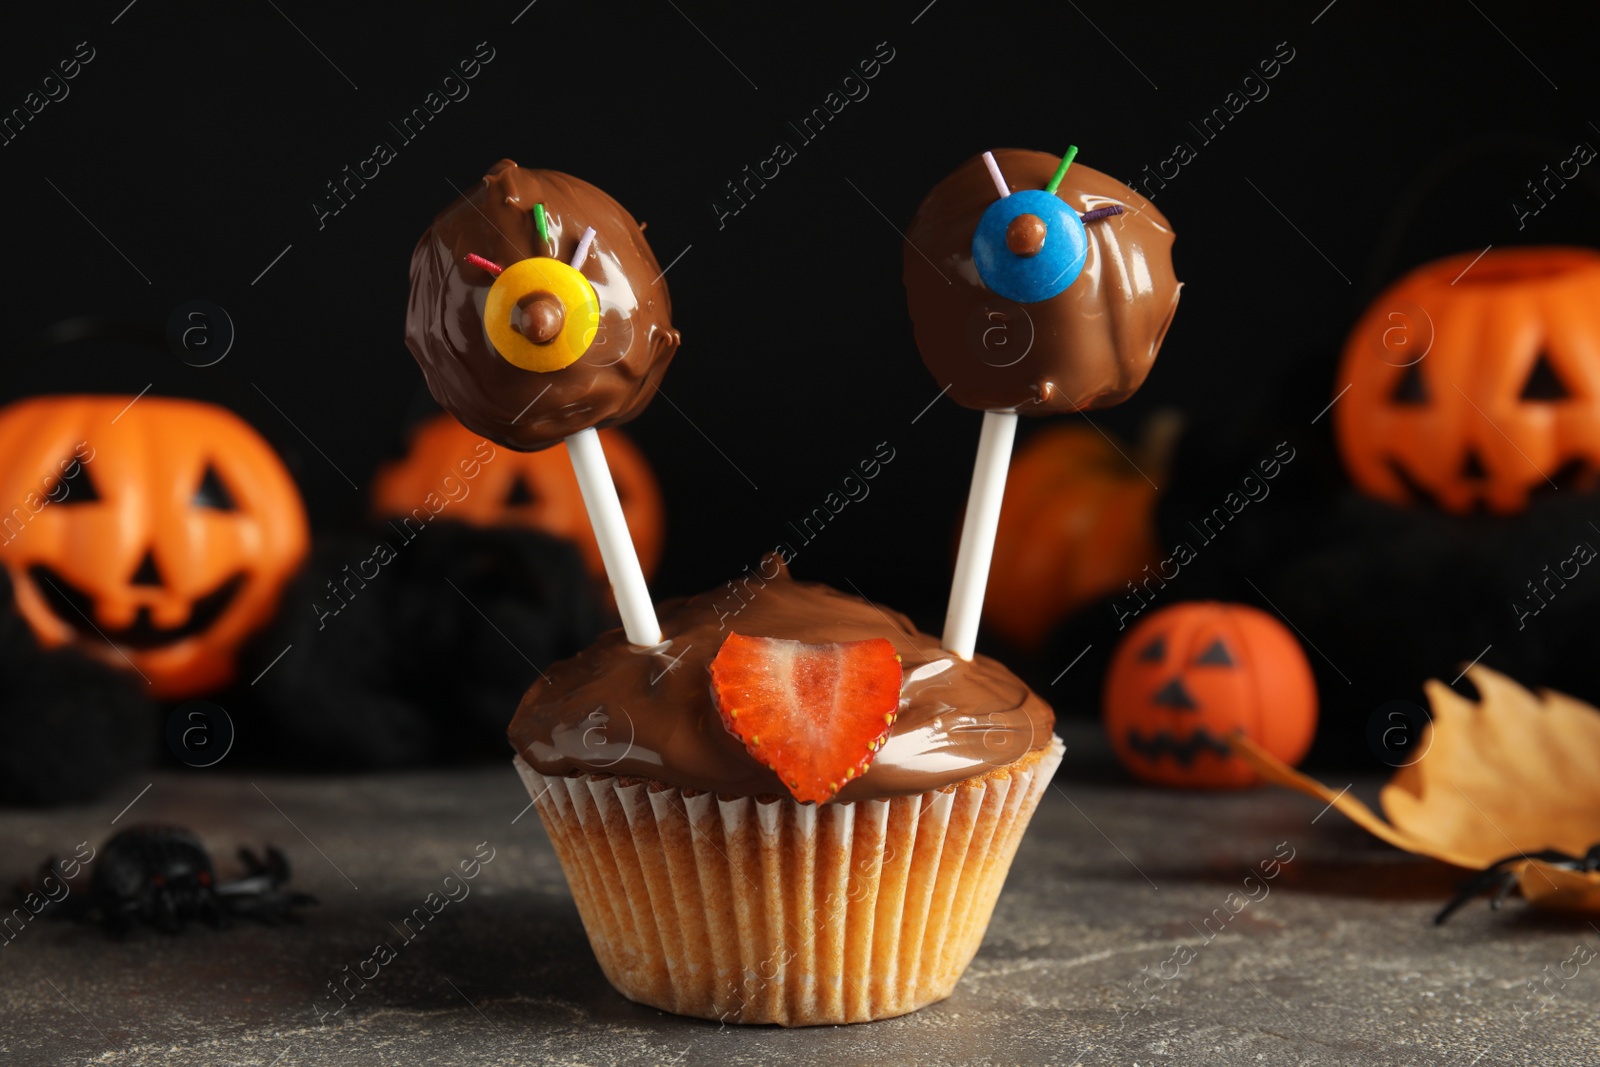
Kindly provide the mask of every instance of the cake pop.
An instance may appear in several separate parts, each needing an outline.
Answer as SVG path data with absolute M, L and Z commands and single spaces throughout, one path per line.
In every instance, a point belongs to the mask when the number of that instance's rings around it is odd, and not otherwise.
M 638 223 L 615 200 L 590 184 L 559 172 L 523 169 L 507 158 L 494 165 L 473 192 L 461 196 L 434 220 L 413 251 L 406 340 L 436 400 L 469 429 L 509 448 L 534 452 L 565 440 L 628 638 L 645 647 L 661 642 L 660 628 L 596 430 L 633 419 L 652 398 L 678 345 L 679 333 L 670 326 L 670 301 L 663 275 Z
M 925 364 L 952 400 L 985 413 L 943 638 L 944 647 L 967 659 L 972 656 L 1017 417 L 1092 410 L 1121 403 L 1142 385 L 1175 313 L 1180 288 L 1169 260 L 1174 234 L 1163 215 L 1135 191 L 1101 173 L 1074 163 L 1075 146 L 1059 159 L 1044 153 L 1012 149 L 987 152 L 966 162 L 929 192 L 908 228 L 903 249 L 904 279 L 917 344 Z
M 591 184 L 560 172 L 522 168 L 507 158 L 492 166 L 479 185 L 453 202 L 436 217 L 413 251 L 405 341 L 422 369 L 433 397 L 471 431 L 514 450 L 531 451 L 552 447 L 579 430 L 620 425 L 636 417 L 651 400 L 679 344 L 665 279 L 639 224 L 618 202 Z M 590 229 L 595 231 L 580 260 L 574 256 Z

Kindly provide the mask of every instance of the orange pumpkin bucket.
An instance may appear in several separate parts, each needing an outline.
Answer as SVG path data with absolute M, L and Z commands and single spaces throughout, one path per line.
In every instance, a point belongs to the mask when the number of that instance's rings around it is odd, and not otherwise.
M 576 543 L 592 576 L 603 583 L 607 576 L 573 468 L 563 446 L 530 453 L 492 447 L 448 414 L 440 414 L 422 424 L 414 433 L 407 456 L 380 471 L 373 489 L 374 510 L 381 519 L 408 515 L 431 493 L 443 495 L 446 478 L 470 486 L 466 495 L 451 501 L 447 517 L 481 526 L 520 526 L 539 530 Z M 659 486 L 641 451 L 619 430 L 601 430 L 599 436 L 643 571 L 651 576 L 661 556 L 664 537 L 664 507 Z M 483 449 L 493 457 L 485 462 Z
M 1347 340 L 1334 390 L 1347 393 L 1334 407 L 1335 433 L 1344 464 L 1356 486 L 1369 495 L 1399 504 L 1427 501 L 1456 514 L 1482 507 L 1502 515 L 1524 509 L 1530 493 L 1544 487 L 1594 488 L 1600 468 L 1600 253 L 1585 248 L 1509 248 L 1442 259 L 1412 272 L 1374 301 Z
M 57 396 L 24 400 L 0 411 L 0 559 L 15 582 L 17 608 L 46 647 L 72 644 L 113 666 L 139 672 L 157 698 L 176 699 L 211 691 L 234 680 L 236 655 L 244 640 L 273 617 L 282 587 L 302 561 L 308 546 L 307 518 L 297 487 L 275 452 L 251 426 L 225 409 L 197 401 L 127 396 Z

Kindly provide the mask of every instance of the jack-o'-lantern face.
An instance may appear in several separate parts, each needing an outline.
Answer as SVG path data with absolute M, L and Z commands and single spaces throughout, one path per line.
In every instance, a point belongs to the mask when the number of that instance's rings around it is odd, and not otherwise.
M 1230 753 L 1225 740 L 1240 730 L 1289 764 L 1298 762 L 1309 748 L 1316 722 L 1316 691 L 1310 667 L 1295 638 L 1271 616 L 1245 605 L 1201 602 L 1178 604 L 1155 613 L 1128 633 L 1114 656 L 1104 692 L 1104 723 L 1117 756 L 1138 777 L 1163 785 L 1198 787 L 1243 787 L 1258 781 L 1254 771 Z
M 1364 493 L 1397 503 L 1425 501 L 1459 514 L 1481 508 L 1504 514 L 1524 509 L 1531 493 L 1554 488 L 1591 489 L 1600 478 L 1600 252 L 1571 248 L 1520 248 L 1457 256 L 1424 266 L 1401 280 L 1372 304 L 1347 341 L 1336 390 L 1349 390 L 1334 407 L 1336 436 L 1350 477 Z
M 299 492 L 276 454 L 248 424 L 224 409 L 200 402 L 128 396 L 63 396 L 25 400 L 0 411 L 0 555 L 15 584 L 17 608 L 46 647 L 70 644 L 118 668 L 139 672 L 159 699 L 183 698 L 216 689 L 234 678 L 236 652 L 249 635 L 272 617 L 281 588 L 305 555 L 309 533 Z
M 564 447 L 525 453 L 491 445 L 448 414 L 440 414 L 415 431 L 407 457 L 381 470 L 374 487 L 374 509 L 380 518 L 406 517 L 421 508 L 428 515 L 430 493 L 441 517 L 482 526 L 520 526 L 539 530 L 576 543 L 592 576 L 603 582 L 607 576 L 572 466 Z M 647 576 L 652 573 L 662 551 L 664 509 L 658 484 L 641 451 L 618 430 L 601 430 L 599 436 L 641 565 Z

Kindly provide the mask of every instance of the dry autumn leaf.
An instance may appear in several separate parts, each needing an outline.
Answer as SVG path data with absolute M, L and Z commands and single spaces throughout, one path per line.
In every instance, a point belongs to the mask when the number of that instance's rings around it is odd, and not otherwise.
M 1534 694 L 1507 677 L 1480 665 L 1467 671 L 1482 699 L 1470 701 L 1435 679 L 1425 685 L 1433 715 L 1419 745 L 1423 757 L 1397 770 L 1379 794 L 1387 822 L 1347 792 L 1333 790 L 1287 766 L 1244 737 L 1230 739 L 1236 753 L 1266 779 L 1323 800 L 1381 839 L 1404 850 L 1470 869 L 1485 870 L 1510 857 L 1519 857 L 1499 868 L 1514 877 L 1529 902 L 1560 910 L 1600 911 L 1600 872 L 1575 870 L 1528 857 L 1551 850 L 1579 858 L 1600 841 L 1600 709 L 1551 690 Z

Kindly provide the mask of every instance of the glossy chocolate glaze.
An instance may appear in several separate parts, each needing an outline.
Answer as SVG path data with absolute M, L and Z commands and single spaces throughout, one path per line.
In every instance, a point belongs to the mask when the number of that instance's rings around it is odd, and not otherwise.
M 982 655 L 967 663 L 939 648 L 939 639 L 917 632 L 906 617 L 820 584 L 795 582 L 770 559 L 733 587 L 658 605 L 666 643 L 652 650 L 631 646 L 620 630 L 610 632 L 578 656 L 552 666 L 524 697 L 509 730 L 510 742 L 528 764 L 547 776 L 589 771 L 650 778 L 684 788 L 741 796 L 788 795 L 778 776 L 748 754 L 742 742 L 724 728 L 709 687 L 709 666 L 729 632 L 822 643 L 883 637 L 892 641 L 903 660 L 902 706 L 888 739 L 865 774 L 847 785 L 834 800 L 844 802 L 924 792 L 993 770 L 1050 745 L 1055 720 L 1051 708 L 1004 666 Z
M 618 425 L 637 416 L 653 396 L 680 340 L 670 323 L 670 298 L 659 265 L 634 218 L 610 196 L 582 180 L 554 171 L 525 169 L 503 159 L 472 189 L 449 205 L 425 232 L 413 252 L 405 341 L 422 369 L 433 397 L 472 431 L 509 448 L 525 451 L 544 449 L 585 428 Z M 580 269 L 594 287 L 602 310 L 596 341 L 579 360 L 560 370 L 544 373 L 521 369 L 502 358 L 486 335 L 482 319 L 486 295 L 495 278 L 487 271 L 463 261 L 470 252 L 504 267 L 539 254 L 569 262 L 587 226 L 597 230 L 592 249 Z M 550 244 L 540 242 L 532 209 L 541 201 L 546 207 Z
M 971 243 L 979 218 L 998 195 L 980 156 L 969 160 L 929 192 L 909 226 L 903 248 L 904 280 L 917 344 L 927 368 L 957 403 L 980 410 L 1014 410 L 1027 416 L 1109 407 L 1126 399 L 1144 382 L 1176 309 L 1180 289 L 1170 260 L 1174 233 L 1164 216 L 1140 194 L 1102 173 L 1074 161 L 1057 193 L 1080 213 L 1116 204 L 1126 208 L 1121 215 L 1085 224 L 1089 246 L 1082 273 L 1063 293 L 1048 301 L 1022 305 L 999 296 L 982 283 L 973 261 Z M 1045 188 L 1059 163 L 1059 156 L 1007 148 L 993 153 L 1012 191 Z

